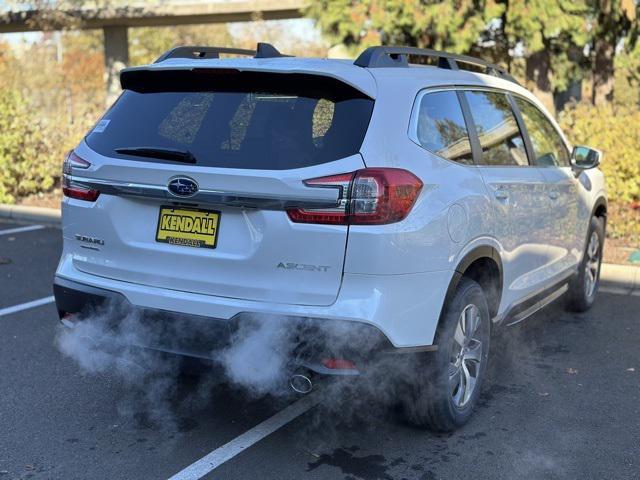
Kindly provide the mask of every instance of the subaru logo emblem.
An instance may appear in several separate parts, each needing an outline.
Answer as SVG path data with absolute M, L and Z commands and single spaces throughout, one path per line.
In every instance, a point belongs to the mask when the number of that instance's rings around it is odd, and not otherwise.
M 180 197 L 190 197 L 194 195 L 198 192 L 198 184 L 193 180 L 187 177 L 178 177 L 171 179 L 168 185 L 168 190 L 172 195 Z

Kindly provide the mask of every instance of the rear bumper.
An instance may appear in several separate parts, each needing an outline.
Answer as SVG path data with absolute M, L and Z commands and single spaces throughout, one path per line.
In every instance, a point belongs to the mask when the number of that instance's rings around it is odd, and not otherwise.
M 64 321 L 67 327 L 72 328 L 76 321 L 81 321 L 93 315 L 100 316 L 110 329 L 117 331 L 123 318 L 132 316 L 151 333 L 143 338 L 137 337 L 133 346 L 205 360 L 213 360 L 216 352 L 232 345 L 242 328 L 251 328 L 251 323 L 256 321 L 256 314 L 240 312 L 229 319 L 222 319 L 149 308 L 143 308 L 132 305 L 122 293 L 56 277 L 54 281 L 54 295 L 60 319 L 76 313 L 74 322 Z M 357 375 L 367 370 L 367 366 L 382 356 L 415 351 L 415 349 L 396 349 L 382 332 L 372 325 L 319 318 L 286 316 L 287 325 L 290 366 L 291 370 L 304 368 L 320 374 L 339 375 Z M 322 362 L 330 358 L 347 359 L 356 365 L 357 369 L 329 369 Z M 264 321 L 283 321 L 276 316 L 271 316 Z M 435 347 L 424 347 L 422 351 L 432 351 Z
M 442 271 L 397 275 L 368 275 L 344 273 L 341 287 L 337 298 L 334 303 L 328 306 L 301 305 L 247 300 L 236 298 L 207 295 L 145 285 L 101 277 L 84 272 L 75 267 L 72 253 L 63 253 L 56 275 L 56 283 L 71 282 L 82 285 L 82 291 L 93 292 L 92 288 L 112 292 L 134 307 L 147 310 L 175 312 L 186 315 L 225 321 L 253 315 L 267 316 L 275 322 L 290 322 L 292 318 L 320 319 L 324 322 L 335 322 L 345 325 L 367 325 L 374 328 L 397 350 L 427 349 L 432 346 L 447 288 L 453 275 L 452 271 Z M 60 296 L 64 291 L 62 286 L 57 287 Z

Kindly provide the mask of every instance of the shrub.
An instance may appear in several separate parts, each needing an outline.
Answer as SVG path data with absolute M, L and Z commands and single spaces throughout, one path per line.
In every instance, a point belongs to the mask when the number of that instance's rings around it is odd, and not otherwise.
M 596 107 L 582 103 L 569 106 L 560 116 L 560 124 L 571 142 L 575 145 L 580 144 L 587 145 L 603 151 L 603 161 L 601 167 L 606 176 L 608 196 L 611 201 L 627 204 L 640 199 L 640 110 L 637 105 L 607 105 Z
M 636 208 L 629 204 L 622 204 L 614 201 L 609 203 L 607 223 L 607 234 L 612 238 L 620 239 L 627 246 L 636 248 L 640 247 L 640 208 Z
M 32 193 L 50 190 L 59 177 L 59 170 L 60 160 L 52 155 L 55 151 L 50 145 L 42 128 L 42 123 L 37 112 L 31 111 L 27 102 L 17 90 L 0 90 L 0 203 L 12 203 L 18 198 Z
M 572 144 L 584 144 L 603 151 L 603 161 L 600 167 L 606 175 L 607 191 L 610 202 L 607 229 L 609 235 L 614 238 L 620 238 L 631 246 L 640 242 L 640 212 L 632 208 L 632 203 L 637 203 L 640 198 L 640 110 L 636 104 L 624 105 L 605 105 L 597 107 L 582 103 L 572 105 L 561 114 L 560 123 Z

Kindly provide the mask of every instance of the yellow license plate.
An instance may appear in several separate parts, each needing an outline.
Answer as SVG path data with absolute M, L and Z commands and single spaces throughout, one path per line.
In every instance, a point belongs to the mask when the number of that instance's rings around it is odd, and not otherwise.
M 161 207 L 159 217 L 156 235 L 156 241 L 175 245 L 179 245 L 200 248 L 215 248 L 217 243 L 218 231 L 220 220 L 220 212 L 197 209 L 187 209 L 168 207 Z

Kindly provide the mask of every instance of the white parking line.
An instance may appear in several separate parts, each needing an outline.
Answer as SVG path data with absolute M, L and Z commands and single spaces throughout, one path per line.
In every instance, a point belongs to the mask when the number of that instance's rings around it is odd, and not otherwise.
M 266 420 L 222 446 L 216 449 L 173 476 L 168 480 L 196 480 L 203 477 L 218 467 L 301 415 L 320 402 L 320 392 L 316 391 L 295 402 Z
M 0 230 L 0 236 L 5 235 L 14 234 L 31 231 L 37 230 L 45 228 L 43 225 L 31 225 L 27 226 L 15 228 L 3 230 Z
M 47 304 L 54 302 L 55 299 L 54 296 L 47 297 L 6 308 L 0 309 L 0 317 L 8 315 Z

